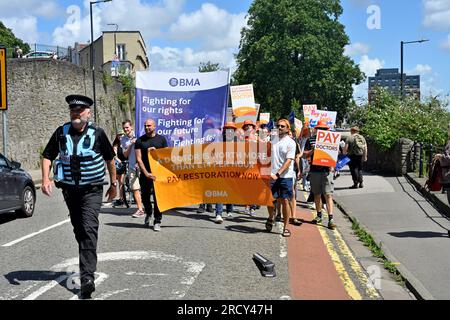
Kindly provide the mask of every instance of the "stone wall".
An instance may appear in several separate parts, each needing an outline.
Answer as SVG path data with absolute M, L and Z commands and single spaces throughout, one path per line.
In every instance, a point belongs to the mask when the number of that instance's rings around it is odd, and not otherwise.
M 394 146 L 388 150 L 382 150 L 369 140 L 367 141 L 368 145 L 368 160 L 364 168 L 365 170 L 377 173 L 386 174 L 401 175 L 411 171 L 413 153 L 412 150 L 413 141 L 403 138 L 398 140 Z
M 92 73 L 69 62 L 56 60 L 47 60 L 37 61 L 33 59 L 8 59 L 7 67 L 8 100 L 7 123 L 7 157 L 21 163 L 23 168 L 30 170 L 40 168 L 40 154 L 56 128 L 69 120 L 68 106 L 64 98 L 70 94 L 82 94 L 92 98 Z M 114 80 L 112 84 L 104 85 L 102 73 L 96 73 L 97 122 L 106 132 L 108 136 L 112 139 L 120 127 L 123 120 L 130 117 L 130 112 L 123 112 L 119 106 L 117 96 L 122 93 L 122 87 L 120 83 Z M 3 146 L 3 121 L 0 119 L 0 152 L 4 153 Z

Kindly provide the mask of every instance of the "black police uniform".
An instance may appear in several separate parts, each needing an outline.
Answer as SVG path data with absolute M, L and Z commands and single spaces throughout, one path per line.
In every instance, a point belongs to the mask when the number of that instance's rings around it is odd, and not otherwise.
M 79 246 L 79 260 L 81 285 L 81 293 L 83 298 L 83 286 L 88 288 L 86 293 L 88 298 L 95 289 L 94 282 L 94 275 L 97 263 L 97 244 L 99 222 L 98 217 L 102 201 L 105 170 L 103 160 L 108 161 L 114 159 L 114 151 L 103 129 L 88 123 L 84 132 L 79 132 L 72 127 L 70 123 L 66 123 L 54 132 L 42 154 L 44 158 L 53 161 L 60 155 L 58 162 L 61 157 L 61 148 L 73 147 L 73 150 L 69 150 L 70 155 L 65 168 L 64 174 L 66 178 L 54 183 L 61 189 L 69 211 L 74 233 Z M 70 106 L 88 106 L 92 105 L 92 100 L 87 97 L 76 95 L 70 95 L 66 99 Z M 92 153 L 99 155 L 97 159 L 93 157 L 78 157 L 80 144 L 87 150 L 91 149 Z M 93 167 L 90 162 L 95 163 L 98 171 L 97 178 L 89 180 L 89 176 L 94 174 L 85 175 L 87 167 Z

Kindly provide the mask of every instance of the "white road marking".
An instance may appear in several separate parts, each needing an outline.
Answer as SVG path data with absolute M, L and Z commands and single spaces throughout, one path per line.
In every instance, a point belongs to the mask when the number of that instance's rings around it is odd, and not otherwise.
M 161 273 L 145 273 L 131 272 L 127 272 L 124 274 L 129 275 L 146 276 L 167 276 L 167 274 Z
M 105 280 L 109 277 L 107 274 L 103 273 L 95 273 L 98 274 L 98 278 L 95 279 L 95 285 L 98 286 Z M 78 294 L 71 297 L 70 300 L 79 300 L 79 294 Z
M 111 297 L 111 296 L 125 292 L 130 291 L 130 289 L 126 288 L 127 289 L 118 290 L 109 292 L 102 294 L 97 298 L 93 299 L 96 300 L 104 300 Z
M 281 235 L 280 236 L 280 258 L 286 258 L 288 254 L 288 251 L 286 238 Z M 284 224 L 282 223 L 277 223 L 279 232 L 282 233 L 284 228 Z
M 67 279 L 70 275 L 71 274 L 67 274 L 59 277 L 55 280 L 49 281 L 51 282 L 47 284 L 23 299 L 24 300 L 34 300 L 46 292 L 62 282 Z
M 70 221 L 70 219 L 67 219 L 65 220 L 53 225 L 38 231 L 25 236 L 13 241 L 6 244 L 2 245 L 2 247 L 9 247 L 18 243 L 22 241 L 30 238 L 54 228 L 55 228 L 66 223 Z
M 181 284 L 181 288 L 176 288 L 179 289 L 171 294 L 175 294 L 171 299 L 182 299 L 186 294 L 201 272 L 206 265 L 204 262 L 198 262 L 186 261 L 182 258 L 172 255 L 166 254 L 162 252 L 148 251 L 125 251 L 121 252 L 111 252 L 98 254 L 98 262 L 128 260 L 146 260 L 155 259 L 160 261 L 180 263 L 184 266 L 187 274 L 182 277 L 180 284 Z M 36 291 L 26 297 L 25 300 L 34 300 L 57 285 L 65 281 L 70 277 L 73 276 L 73 272 L 70 272 L 51 281 Z M 50 268 L 51 270 L 56 272 L 67 271 L 68 268 L 73 268 L 74 265 L 78 265 L 79 257 L 75 257 L 66 260 Z M 113 295 L 130 290 L 132 289 L 124 289 L 117 291 L 111 291 L 100 296 L 98 299 L 105 299 Z M 108 275 L 103 273 L 95 273 L 100 276 L 95 281 L 96 287 L 108 278 Z M 126 275 L 136 275 L 165 276 L 168 274 L 159 273 L 151 274 L 131 272 L 127 272 Z M 69 299 L 72 300 L 78 299 L 78 294 Z

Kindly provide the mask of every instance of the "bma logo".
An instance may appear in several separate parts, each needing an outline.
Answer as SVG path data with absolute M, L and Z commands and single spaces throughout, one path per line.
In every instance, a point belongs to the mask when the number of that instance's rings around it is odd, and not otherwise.
M 169 80 L 169 84 L 173 87 L 180 86 L 199 86 L 201 85 L 199 79 L 183 79 L 172 78 Z
M 205 192 L 205 196 L 209 198 L 212 197 L 228 197 L 228 195 L 226 191 L 208 190 L 206 191 Z

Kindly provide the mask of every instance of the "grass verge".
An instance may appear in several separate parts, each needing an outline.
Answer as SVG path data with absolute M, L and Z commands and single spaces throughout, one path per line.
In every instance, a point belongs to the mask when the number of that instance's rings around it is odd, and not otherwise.
M 372 236 L 365 231 L 360 225 L 358 221 L 354 218 L 352 218 L 352 228 L 359 239 L 367 247 L 368 247 L 372 254 L 382 262 L 386 270 L 388 270 L 393 276 L 396 281 L 402 285 L 406 285 L 403 278 L 397 269 L 394 263 L 393 263 L 386 258 L 381 248 L 382 244 L 377 245 Z

